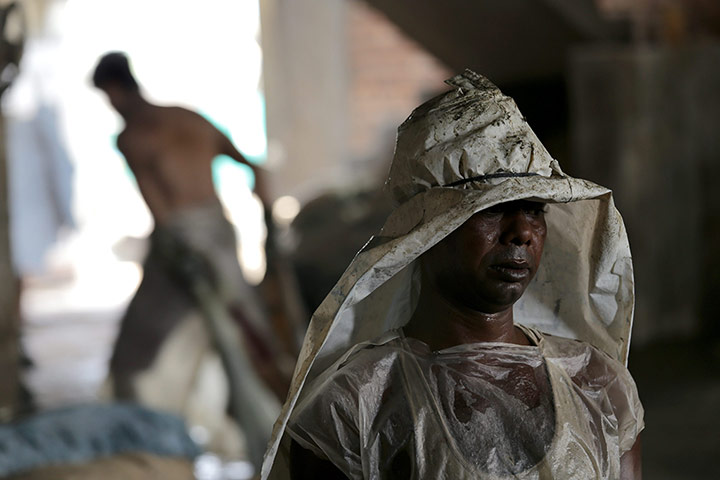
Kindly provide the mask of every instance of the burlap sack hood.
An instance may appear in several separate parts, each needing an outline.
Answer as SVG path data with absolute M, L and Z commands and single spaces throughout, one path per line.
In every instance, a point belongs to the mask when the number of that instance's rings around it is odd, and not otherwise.
M 548 233 L 539 272 L 514 308 L 514 321 L 551 334 L 584 340 L 625 363 L 629 346 L 634 304 L 632 261 L 625 228 L 608 189 L 564 174 L 527 124 L 514 102 L 480 74 L 468 70 L 446 82 L 454 89 L 423 104 L 399 127 L 395 154 L 386 186 L 398 204 L 379 234 L 361 250 L 312 317 L 287 398 L 265 458 L 262 478 L 286 478 L 285 456 L 277 453 L 286 425 L 305 384 L 356 343 L 369 340 L 409 321 L 419 293 L 418 257 L 465 222 L 473 214 L 496 204 L 521 199 L 537 200 L 551 204 L 546 215 Z

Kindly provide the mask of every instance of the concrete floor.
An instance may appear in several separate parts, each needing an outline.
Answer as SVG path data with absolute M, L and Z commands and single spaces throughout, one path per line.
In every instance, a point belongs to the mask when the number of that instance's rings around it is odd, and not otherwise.
M 95 258 L 90 263 L 92 269 L 82 265 L 66 265 L 41 277 L 35 277 L 26 281 L 21 297 L 22 323 L 22 345 L 33 365 L 24 372 L 23 379 L 26 386 L 30 391 L 38 408 L 45 409 L 96 401 L 99 389 L 107 374 L 107 364 L 116 335 L 119 321 L 140 279 L 139 265 L 129 262 L 120 262 L 113 258 Z

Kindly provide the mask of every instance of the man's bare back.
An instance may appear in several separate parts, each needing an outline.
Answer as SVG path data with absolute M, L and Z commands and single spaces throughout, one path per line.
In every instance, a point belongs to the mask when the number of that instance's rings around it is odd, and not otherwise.
M 126 127 L 118 138 L 118 148 L 125 157 L 136 178 L 139 188 L 156 222 L 161 225 L 174 211 L 188 207 L 216 202 L 217 198 L 212 179 L 211 163 L 217 155 L 225 154 L 242 163 L 248 163 L 225 136 L 201 115 L 180 107 L 163 107 L 150 104 L 139 106 L 136 112 L 126 118 Z

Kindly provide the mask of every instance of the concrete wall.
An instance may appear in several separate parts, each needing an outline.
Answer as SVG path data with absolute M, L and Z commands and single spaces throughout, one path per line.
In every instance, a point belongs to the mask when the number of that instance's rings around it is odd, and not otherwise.
M 613 189 L 616 203 L 626 222 L 635 262 L 637 296 L 635 342 L 641 343 L 656 339 L 695 335 L 711 325 L 718 303 L 716 291 L 720 286 L 719 261 L 714 250 L 720 243 L 717 184 L 720 180 L 720 137 L 717 133 L 720 117 L 720 45 L 706 44 L 679 48 L 656 47 L 634 48 L 583 48 L 575 51 L 570 62 L 570 96 L 574 170 L 570 173 L 590 179 Z
M 306 201 L 327 189 L 357 189 L 384 181 L 392 154 L 396 128 L 420 102 L 445 88 L 443 80 L 452 74 L 433 57 L 406 36 L 384 16 L 360 0 L 261 0 L 262 43 L 264 56 L 264 83 L 267 105 L 267 125 L 269 144 L 269 161 L 273 170 L 272 189 L 275 195 L 292 194 Z
M 345 176 L 343 163 L 339 161 L 345 156 L 347 139 L 347 97 L 345 29 L 346 21 L 346 3 L 333 0 L 260 0 L 261 18 L 264 85 L 267 109 L 268 161 L 274 173 L 270 187 L 274 195 L 289 194 L 304 197 L 326 184 L 333 178 Z
M 369 170 L 381 183 L 385 180 L 394 148 L 396 129 L 421 102 L 448 88 L 443 81 L 452 76 L 453 72 L 411 39 L 385 16 L 373 7 L 362 1 L 350 1 L 348 5 L 347 29 L 349 98 L 349 151 L 354 171 L 358 173 Z

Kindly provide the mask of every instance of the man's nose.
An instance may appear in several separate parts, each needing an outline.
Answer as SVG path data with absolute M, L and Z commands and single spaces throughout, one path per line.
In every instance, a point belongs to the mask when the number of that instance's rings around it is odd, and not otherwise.
M 506 244 L 525 245 L 530 243 L 532 238 L 532 227 L 525 213 L 520 210 L 507 212 L 503 216 L 502 226 L 501 243 Z

